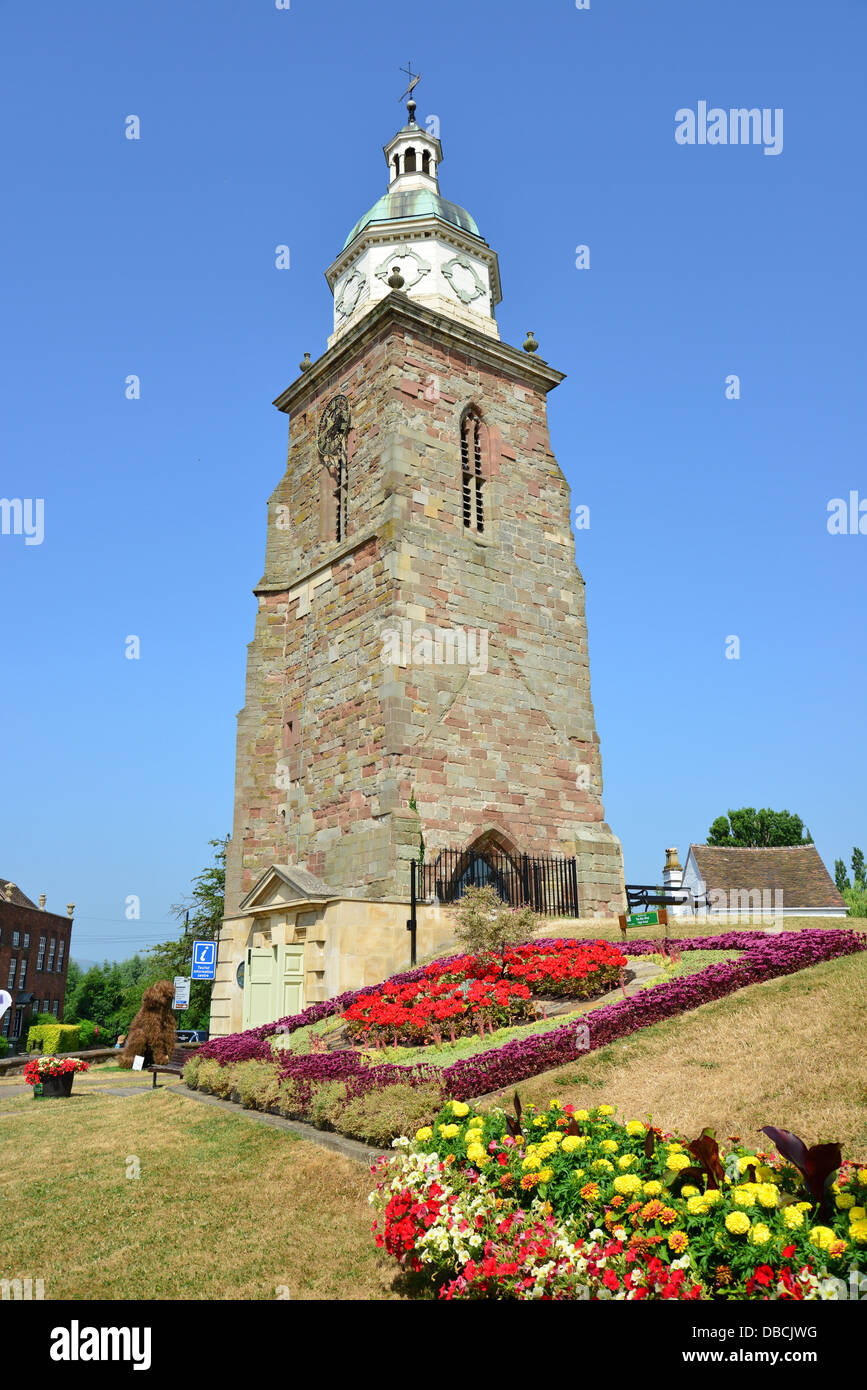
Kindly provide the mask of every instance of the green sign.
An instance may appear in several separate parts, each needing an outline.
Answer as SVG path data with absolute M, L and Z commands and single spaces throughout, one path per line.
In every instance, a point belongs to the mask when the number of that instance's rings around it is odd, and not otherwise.
M 658 912 L 654 910 L 649 912 L 633 914 L 627 917 L 627 926 L 652 925 L 658 925 L 659 921 L 659 917 Z

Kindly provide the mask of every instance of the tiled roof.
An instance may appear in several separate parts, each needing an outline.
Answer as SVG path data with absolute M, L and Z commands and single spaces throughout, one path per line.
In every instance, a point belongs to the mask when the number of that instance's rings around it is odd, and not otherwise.
M 837 889 L 813 844 L 802 846 L 758 848 L 726 848 L 691 844 L 690 849 L 707 891 L 782 890 L 784 906 L 795 908 L 845 908 L 845 901 Z
M 37 905 L 33 902 L 16 886 L 11 899 L 11 902 L 16 905 L 38 910 Z M 0 904 L 5 901 L 10 901 L 7 895 L 7 886 L 8 882 L 12 881 L 3 876 L 0 876 Z

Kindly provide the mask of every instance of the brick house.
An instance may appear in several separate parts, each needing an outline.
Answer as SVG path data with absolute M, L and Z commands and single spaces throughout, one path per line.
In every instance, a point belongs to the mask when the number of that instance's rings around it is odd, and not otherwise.
M 74 904 L 68 904 L 66 917 L 45 910 L 45 894 L 37 907 L 14 883 L 0 879 L 0 988 L 12 995 L 12 1003 L 0 1022 L 0 1034 L 11 1043 L 25 1042 L 25 1023 L 32 1013 L 49 1012 L 62 1019 L 73 918 Z

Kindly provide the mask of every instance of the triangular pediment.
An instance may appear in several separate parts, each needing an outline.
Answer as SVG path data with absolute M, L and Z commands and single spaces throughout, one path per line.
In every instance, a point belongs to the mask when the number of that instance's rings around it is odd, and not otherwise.
M 240 907 L 241 912 L 249 912 L 291 903 L 323 900 L 337 896 L 335 890 L 323 881 L 302 867 L 273 865 L 268 868 L 241 902 Z

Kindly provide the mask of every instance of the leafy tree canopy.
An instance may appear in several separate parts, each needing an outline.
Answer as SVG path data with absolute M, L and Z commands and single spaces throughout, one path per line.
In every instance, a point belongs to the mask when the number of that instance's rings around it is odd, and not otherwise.
M 786 810 L 778 811 L 766 808 L 757 811 L 751 807 L 744 807 L 737 810 L 729 810 L 727 816 L 720 816 L 713 821 L 709 831 L 707 845 L 721 847 L 772 847 L 813 844 L 812 837 L 799 816 Z

